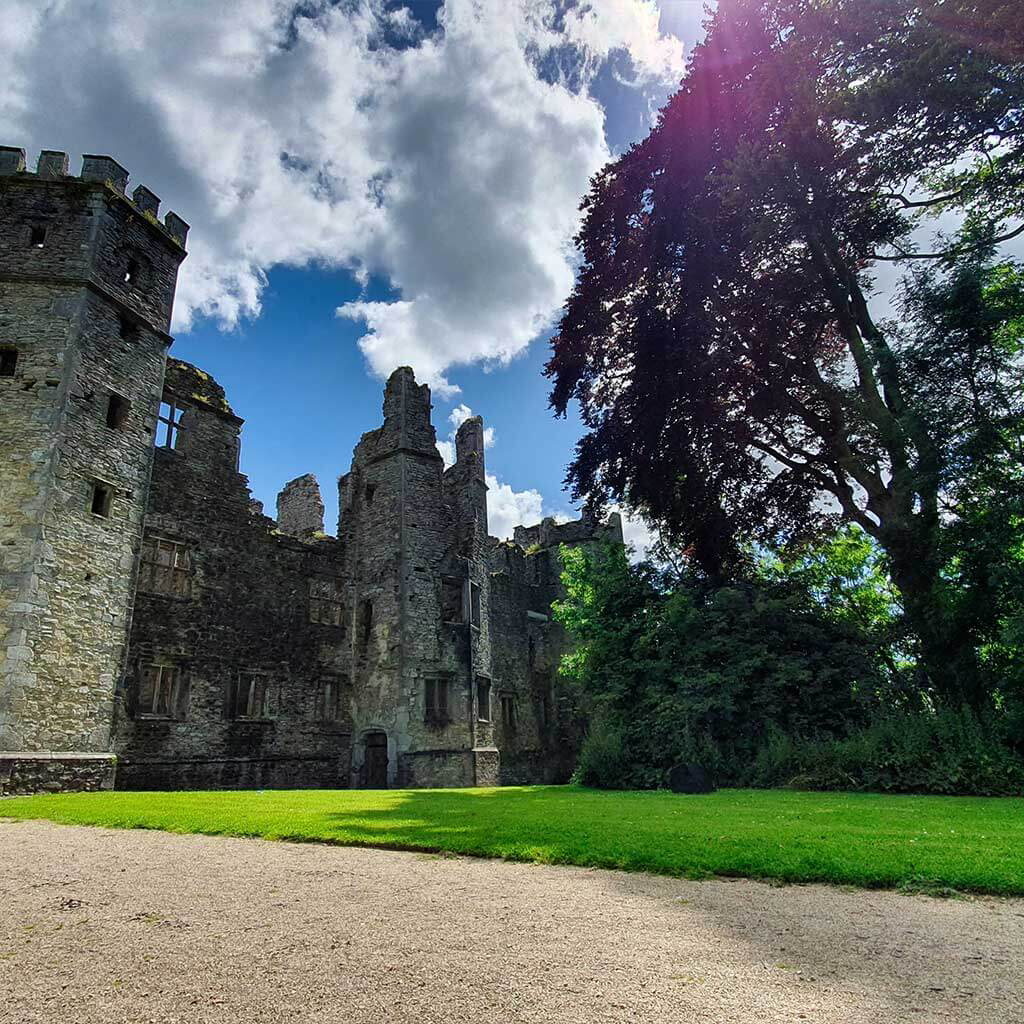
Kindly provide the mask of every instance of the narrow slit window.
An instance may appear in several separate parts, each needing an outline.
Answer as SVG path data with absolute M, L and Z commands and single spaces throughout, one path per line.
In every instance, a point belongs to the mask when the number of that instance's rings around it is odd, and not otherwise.
M 471 620 L 472 626 L 478 629 L 481 627 L 481 597 L 480 586 L 475 583 L 470 583 L 470 598 Z
M 46 234 L 46 228 L 42 225 L 33 225 L 30 229 L 30 244 L 34 247 L 40 248 L 44 247 Z
M 172 401 L 168 402 L 161 402 L 157 420 L 156 443 L 157 448 L 178 449 L 180 445 L 182 430 L 182 422 L 185 410 Z
M 329 722 L 336 722 L 341 720 L 344 706 L 343 700 L 344 688 L 344 681 L 336 677 L 330 677 L 321 681 L 318 701 L 317 716 L 320 721 Z
M 0 377 L 14 377 L 19 353 L 13 348 L 4 348 L 0 350 Z
M 360 607 L 359 638 L 359 643 L 360 647 L 363 652 L 367 649 L 372 631 L 373 621 L 373 605 L 372 601 L 367 599 L 363 601 Z
M 111 429 L 121 429 L 125 424 L 131 403 L 123 397 L 115 393 L 111 393 L 108 397 L 108 402 L 106 416 L 106 426 Z
M 516 719 L 516 704 L 514 696 L 510 695 L 502 695 L 501 700 L 501 706 L 502 722 L 506 731 L 515 731 L 517 722 Z
M 123 279 L 123 283 L 128 286 L 134 286 L 138 284 L 141 269 L 138 260 L 132 258 L 127 262 Z
M 94 482 L 92 490 L 90 508 L 93 514 L 106 518 L 110 517 L 112 498 L 112 488 L 108 485 L 98 482 Z
M 446 724 L 449 720 L 449 699 L 450 683 L 447 677 L 427 678 L 424 683 L 424 703 L 425 721 L 432 724 Z
M 490 703 L 491 685 L 489 680 L 482 678 L 478 678 L 476 683 L 477 697 L 477 716 L 479 721 L 488 722 L 491 720 L 491 708 Z
M 376 489 L 376 486 L 372 484 L 367 484 L 365 490 L 365 502 L 368 507 L 372 505 Z

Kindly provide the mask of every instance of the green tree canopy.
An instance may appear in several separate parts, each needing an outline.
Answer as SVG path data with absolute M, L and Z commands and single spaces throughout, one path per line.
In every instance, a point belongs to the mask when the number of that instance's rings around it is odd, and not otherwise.
M 839 519 L 855 524 L 880 545 L 918 644 L 927 683 L 942 700 L 986 700 L 978 652 L 995 619 L 963 589 L 981 585 L 955 542 L 976 488 L 988 495 L 1019 484 L 1021 271 L 996 257 L 998 243 L 1024 232 L 1024 33 L 1017 5 L 998 0 L 721 0 L 683 81 L 648 138 L 595 176 L 578 242 L 584 260 L 547 365 L 557 413 L 577 399 L 587 429 L 568 472 L 575 493 L 596 506 L 611 498 L 638 508 L 665 527 L 715 579 L 735 574 L 748 537 L 775 544 L 831 530 Z M 899 317 L 880 322 L 870 307 L 874 274 L 892 263 L 915 270 Z M 933 213 L 964 221 L 961 232 L 922 247 L 917 227 Z M 1002 501 L 991 532 L 994 545 L 1010 543 L 1012 517 Z M 983 576 L 995 558 L 991 544 L 979 557 Z

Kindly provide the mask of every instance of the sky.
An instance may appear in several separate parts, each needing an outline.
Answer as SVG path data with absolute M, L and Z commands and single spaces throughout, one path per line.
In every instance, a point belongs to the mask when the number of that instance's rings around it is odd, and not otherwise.
M 143 182 L 192 226 L 175 302 L 172 355 L 201 366 L 223 385 L 243 427 L 242 469 L 271 516 L 278 489 L 306 471 L 318 475 L 332 533 L 337 517 L 336 478 L 347 470 L 358 436 L 380 424 L 383 381 L 396 366 L 407 365 L 432 386 L 437 437 L 445 455 L 456 425 L 471 414 L 483 415 L 488 431 L 489 516 L 492 535 L 509 536 L 514 524 L 576 513 L 562 480 L 582 427 L 574 413 L 555 421 L 548 408 L 548 339 L 573 282 L 579 203 L 594 172 L 647 133 L 659 108 L 676 88 L 703 19 L 703 0 L 452 0 L 405 3 L 386 0 L 241 0 L 228 4 L 198 0 L 5 0 L 0 42 L 6 89 L 0 101 L 0 144 L 25 147 L 32 167 L 40 148 L 67 150 L 77 174 L 82 153 L 110 154 L 131 172 L 130 189 Z M 643 524 L 631 521 L 626 534 L 642 548 L 648 538 Z

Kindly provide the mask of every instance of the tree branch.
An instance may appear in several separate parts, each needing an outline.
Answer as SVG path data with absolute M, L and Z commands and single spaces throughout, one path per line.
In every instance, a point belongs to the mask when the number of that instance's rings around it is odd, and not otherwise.
M 892 256 L 875 253 L 870 254 L 870 259 L 889 262 L 897 262 L 903 259 L 942 259 L 961 255 L 982 249 L 994 244 L 999 244 L 1024 234 L 1024 223 L 1021 223 L 1017 228 L 993 239 L 968 245 L 955 246 L 943 252 L 935 253 L 911 253 L 901 250 L 894 243 L 890 243 L 899 255 Z

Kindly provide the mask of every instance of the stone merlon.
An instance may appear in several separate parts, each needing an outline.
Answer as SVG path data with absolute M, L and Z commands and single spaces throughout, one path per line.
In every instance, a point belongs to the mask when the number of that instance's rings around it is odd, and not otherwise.
M 129 200 L 126 194 L 129 173 L 120 163 L 106 155 L 87 154 L 83 156 L 81 172 L 77 179 L 69 174 L 69 157 L 64 151 L 41 150 L 34 175 L 26 170 L 25 149 L 0 145 L 0 176 L 29 176 L 49 180 L 76 180 L 107 185 L 141 214 L 164 232 L 181 247 L 185 246 L 190 225 L 174 212 L 168 212 L 162 224 L 156 219 L 160 201 L 153 192 L 143 185 L 138 185 Z

